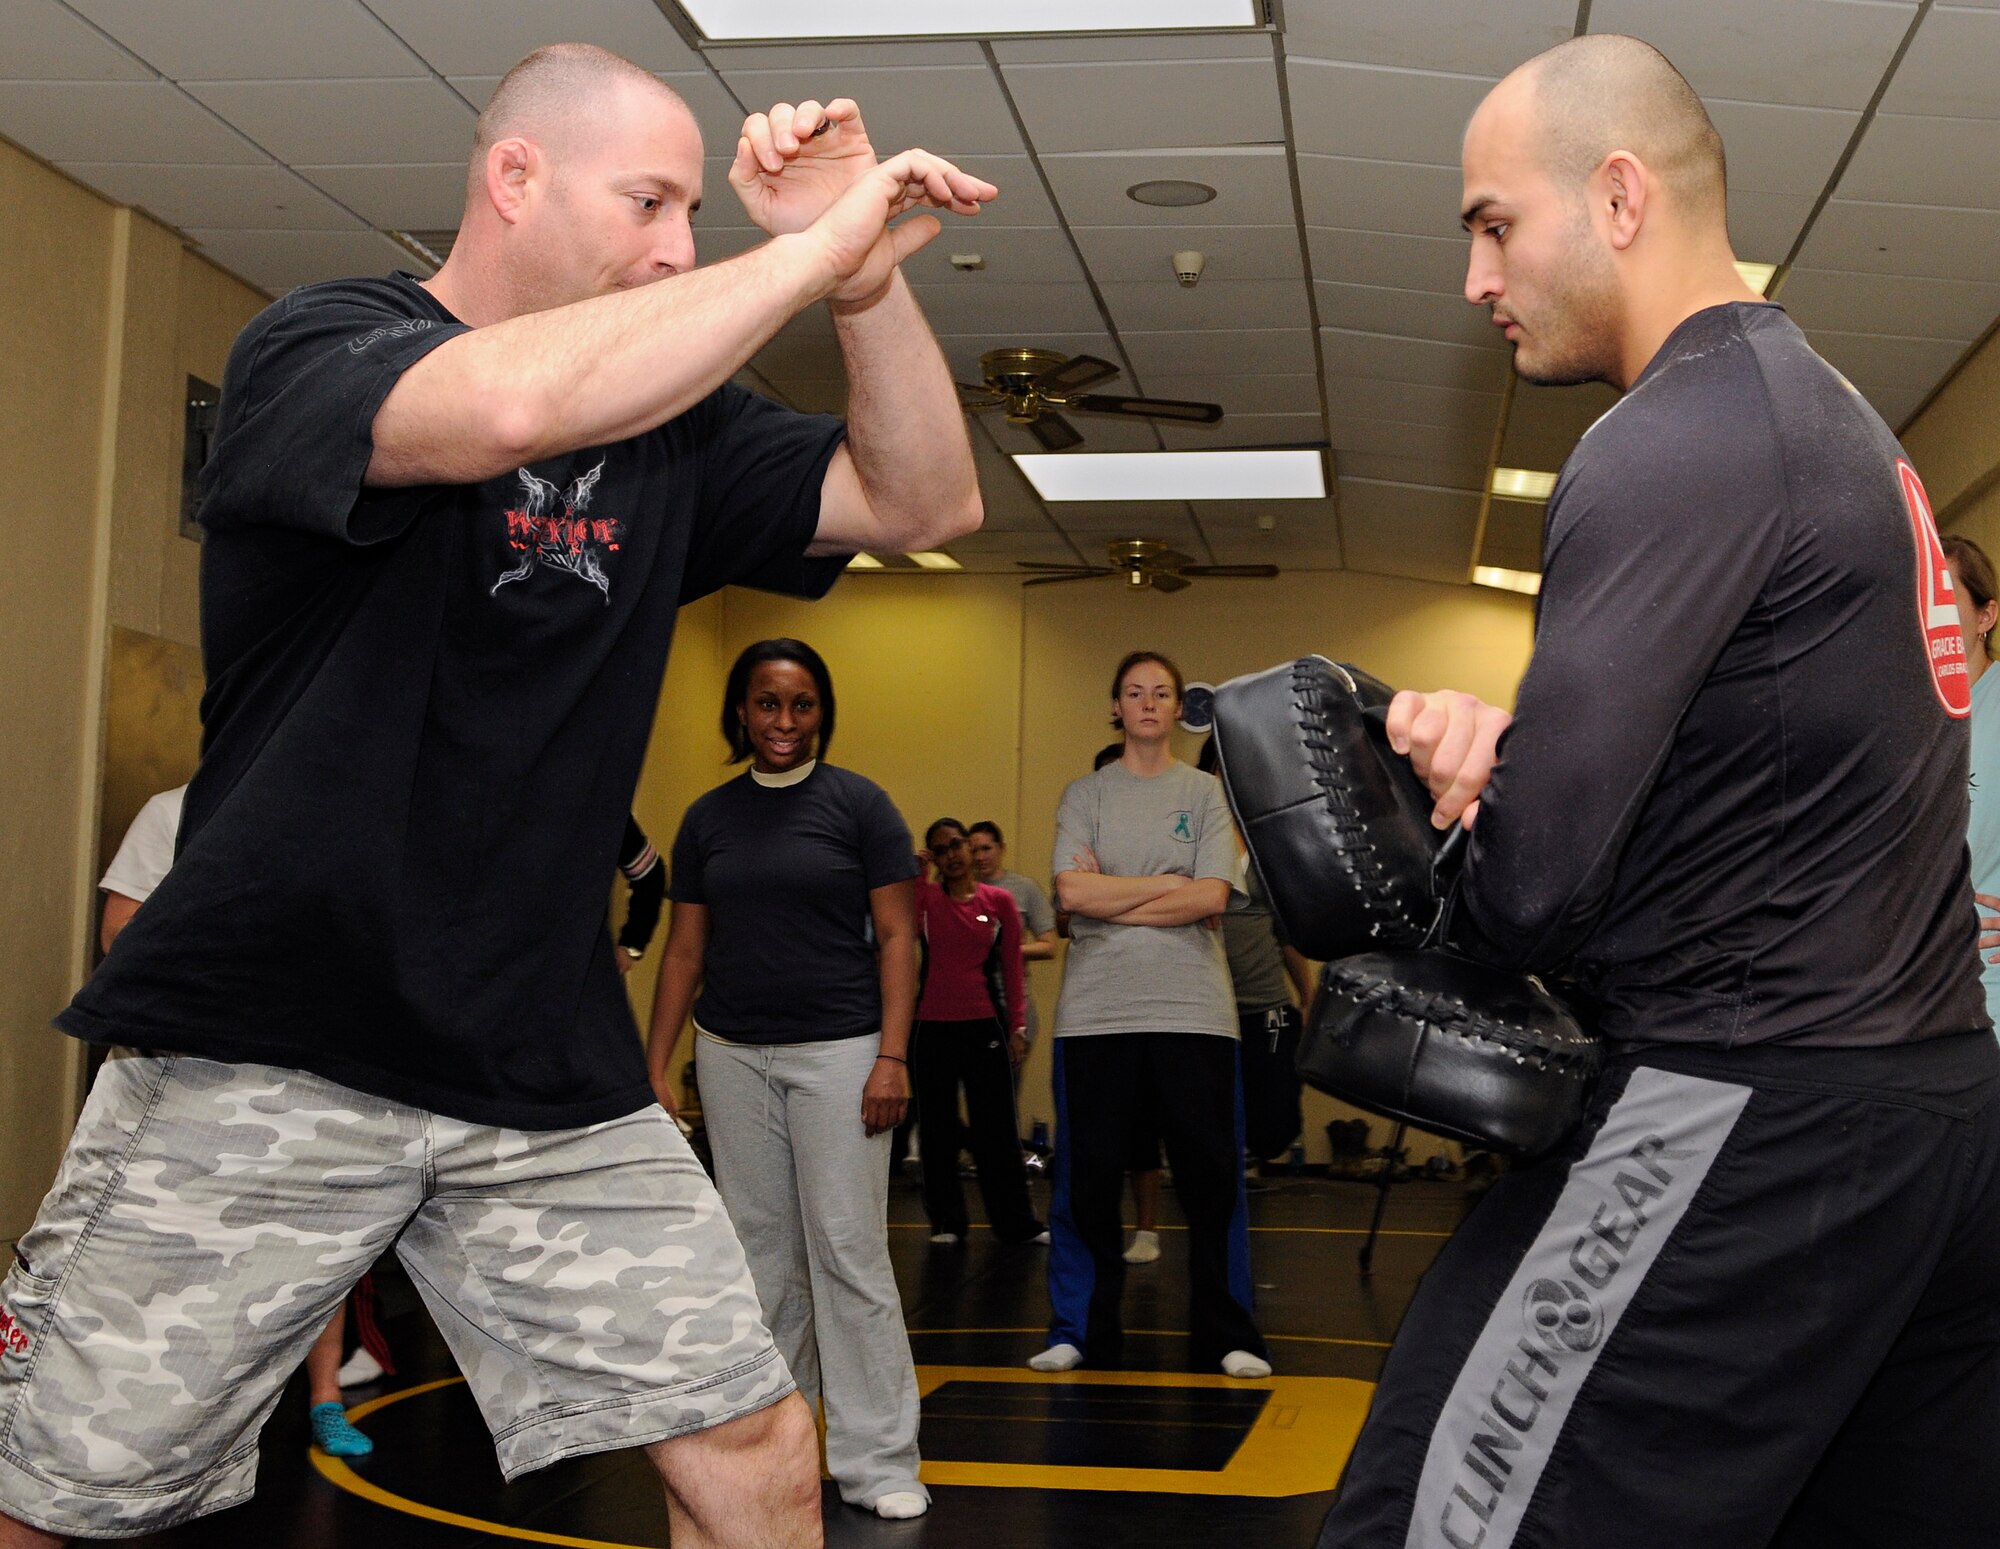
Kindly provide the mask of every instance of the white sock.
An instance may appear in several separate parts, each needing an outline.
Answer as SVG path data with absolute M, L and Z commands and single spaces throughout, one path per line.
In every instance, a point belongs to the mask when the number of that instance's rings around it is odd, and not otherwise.
M 923 1495 L 910 1491 L 898 1491 L 885 1494 L 877 1499 L 872 1509 L 880 1519 L 907 1519 L 917 1517 L 927 1513 L 929 1502 Z
M 1083 1352 L 1071 1343 L 1063 1342 L 1051 1346 L 1030 1359 L 1028 1364 L 1031 1369 L 1044 1372 L 1062 1372 L 1071 1370 L 1079 1366 L 1083 1359 Z
M 1125 1250 L 1123 1256 L 1125 1262 L 1135 1264 L 1156 1262 L 1161 1255 L 1157 1230 L 1136 1229 L 1132 1242 Z
M 1233 1378 L 1249 1379 L 1269 1377 L 1273 1371 L 1269 1361 L 1250 1352 L 1241 1349 L 1228 1352 L 1222 1359 L 1221 1367 L 1225 1374 Z
M 368 1349 L 363 1346 L 358 1348 L 339 1369 L 336 1380 L 341 1387 L 359 1386 L 372 1382 L 384 1375 L 384 1369 Z

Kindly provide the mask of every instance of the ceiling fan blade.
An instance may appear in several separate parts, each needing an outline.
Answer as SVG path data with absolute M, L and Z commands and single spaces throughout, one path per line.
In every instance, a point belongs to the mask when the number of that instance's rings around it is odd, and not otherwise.
M 1223 418 L 1223 410 L 1218 404 L 1188 401 L 1094 395 L 1081 395 L 1067 399 L 1065 407 L 1072 411 L 1096 414 L 1130 416 L 1208 424 L 1216 423 Z
M 1084 438 L 1061 414 L 1045 412 L 1030 422 L 1027 427 L 1034 438 L 1047 452 L 1058 452 L 1067 450 L 1081 444 Z
M 1176 572 L 1187 572 L 1195 563 L 1192 556 L 1170 549 L 1164 549 L 1150 556 L 1145 562 L 1148 568 Z
M 1094 578 L 1111 572 L 1080 572 L 1070 574 L 1033 576 L 1023 581 L 1023 587 L 1067 582 Z
M 961 407 L 970 412 L 998 407 L 1005 403 L 1005 398 L 986 388 L 955 381 Z
M 1182 573 L 1189 576 L 1204 578 L 1270 578 L 1280 574 L 1279 568 L 1269 564 L 1243 564 L 1239 565 L 1190 565 L 1182 567 Z
M 1056 573 L 1065 577 L 1090 577 L 1115 573 L 1109 567 L 1089 566 L 1085 565 L 1016 561 L 1017 568 L 1031 571 Z
M 1151 575 L 1150 582 L 1152 588 L 1163 593 L 1172 593 L 1186 588 L 1192 584 L 1180 575 L 1167 572 L 1159 572 Z
M 1043 373 L 1036 380 L 1036 388 L 1045 394 L 1070 394 L 1120 375 L 1120 368 L 1104 360 L 1086 355 L 1078 355 Z

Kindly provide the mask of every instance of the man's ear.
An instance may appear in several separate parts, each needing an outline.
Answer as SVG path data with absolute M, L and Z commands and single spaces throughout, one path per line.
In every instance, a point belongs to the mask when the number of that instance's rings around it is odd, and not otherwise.
M 1622 252 L 1629 248 L 1642 229 L 1648 210 L 1653 181 L 1651 170 L 1632 152 L 1616 149 L 1608 155 L 1593 178 L 1593 191 L 1613 248 Z
M 510 137 L 499 141 L 488 149 L 485 160 L 485 186 L 487 197 L 502 220 L 510 224 L 519 221 L 529 200 L 531 187 L 540 177 L 545 164 L 541 151 L 533 142 L 519 137 Z

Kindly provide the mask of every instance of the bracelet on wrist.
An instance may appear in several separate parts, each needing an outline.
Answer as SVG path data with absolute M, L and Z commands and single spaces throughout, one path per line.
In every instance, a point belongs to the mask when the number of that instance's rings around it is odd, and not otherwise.
M 889 1055 L 885 1053 L 878 1053 L 877 1058 L 879 1060 L 886 1059 L 907 1067 L 907 1060 L 901 1057 Z

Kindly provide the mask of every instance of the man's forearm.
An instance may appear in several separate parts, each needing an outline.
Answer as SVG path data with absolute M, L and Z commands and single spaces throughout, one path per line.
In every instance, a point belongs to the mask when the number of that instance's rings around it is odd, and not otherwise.
M 500 321 L 448 341 L 406 370 L 375 417 L 374 452 L 365 482 L 372 486 L 475 482 L 566 451 L 618 441 L 656 427 L 696 404 L 727 380 L 799 310 L 831 291 L 833 270 L 808 237 L 779 237 L 735 259 L 641 287 Z
M 848 379 L 847 448 L 869 506 L 885 527 L 884 544 L 906 551 L 927 548 L 961 535 L 977 524 L 980 498 L 963 411 L 940 347 L 899 269 L 879 298 L 861 308 L 836 305 L 832 308 Z

